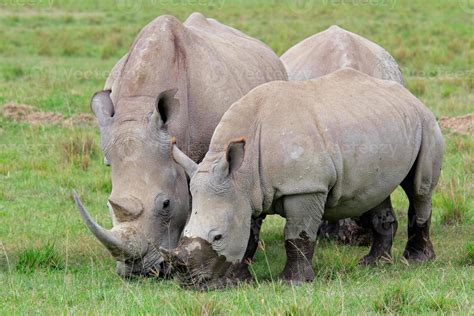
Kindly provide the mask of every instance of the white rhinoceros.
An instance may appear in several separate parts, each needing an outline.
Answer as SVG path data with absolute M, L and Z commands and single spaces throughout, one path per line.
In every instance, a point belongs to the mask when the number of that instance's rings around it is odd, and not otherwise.
M 201 287 L 225 284 L 224 280 L 232 275 L 231 267 L 243 258 L 249 236 L 251 217 L 264 213 L 281 215 L 287 219 L 284 231 L 287 260 L 282 277 L 291 282 L 313 281 L 312 259 L 318 227 L 322 219 L 336 220 L 349 217 L 368 216 L 374 234 L 370 253 L 361 261 L 373 262 L 383 257 L 390 257 L 395 223 L 389 218 L 392 211 L 389 201 L 390 194 L 400 185 L 407 194 L 410 204 L 408 212 L 408 241 L 403 255 L 407 260 L 420 261 L 433 259 L 435 255 L 429 236 L 432 194 L 440 174 L 444 145 L 442 134 L 434 116 L 418 99 L 398 83 L 377 79 L 352 69 L 343 69 L 317 79 L 301 82 L 276 82 L 265 84 L 255 89 L 230 107 L 215 130 L 208 153 L 198 167 L 186 165 L 187 172 L 193 175 L 190 186 L 193 199 L 192 212 L 178 247 L 166 253 L 174 263 L 181 266 L 183 283 Z
M 159 274 L 168 271 L 159 252 L 158 247 L 172 248 L 176 246 L 190 211 L 190 202 L 188 182 L 183 169 L 175 162 L 173 154 L 183 155 L 180 151 L 173 153 L 172 146 L 174 142 L 195 162 L 201 161 L 207 151 L 211 137 L 221 117 L 230 105 L 258 85 L 274 80 L 287 80 L 286 72 L 278 56 L 262 42 L 195 12 L 183 24 L 173 16 L 160 16 L 141 30 L 129 51 L 115 66 L 105 85 L 105 90 L 95 94 L 91 102 L 91 106 L 100 123 L 101 143 L 107 161 L 111 166 L 112 190 L 108 203 L 114 229 L 106 230 L 97 224 L 86 211 L 76 194 L 76 201 L 84 221 L 92 232 L 117 260 L 117 272 L 123 276 Z
M 281 58 L 287 70 L 290 80 L 308 80 L 317 78 L 346 67 L 352 68 L 377 78 L 388 80 L 392 80 L 404 85 L 404 81 L 399 66 L 391 55 L 382 47 L 361 36 L 334 25 L 326 30 L 309 37 L 290 48 Z M 367 244 L 370 240 L 371 231 L 370 226 L 360 219 L 345 219 L 337 222 L 323 221 L 320 228 L 320 234 L 324 237 L 336 239 L 346 243 L 357 244 Z M 393 217 L 395 221 L 395 213 Z
M 376 78 L 395 81 L 403 85 L 405 84 L 399 67 L 395 60 L 385 49 L 378 45 L 361 36 L 343 29 L 335 25 L 333 25 L 326 30 L 311 36 L 300 42 L 289 49 L 280 57 L 287 70 L 289 80 L 298 81 L 314 79 L 328 74 L 343 68 L 352 68 Z

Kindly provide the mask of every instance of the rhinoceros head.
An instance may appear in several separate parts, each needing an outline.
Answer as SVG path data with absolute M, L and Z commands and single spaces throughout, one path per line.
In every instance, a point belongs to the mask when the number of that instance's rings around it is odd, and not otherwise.
M 239 141 L 230 143 L 226 151 L 218 153 L 209 152 L 194 174 L 191 181 L 191 192 L 193 197 L 192 214 L 184 230 L 183 236 L 177 248 L 170 251 L 163 250 L 172 265 L 177 266 L 182 283 L 199 288 L 207 288 L 225 284 L 225 279 L 232 277 L 233 267 L 243 259 L 249 237 L 252 211 L 252 204 L 245 181 L 239 181 L 238 179 L 246 178 L 245 174 L 238 176 L 234 175 L 243 163 L 245 147 L 245 141 Z
M 110 96 L 110 91 L 97 92 L 92 99 L 91 106 L 99 121 L 101 134 L 101 143 L 107 162 L 111 166 L 112 190 L 107 202 L 114 228 L 106 230 L 97 224 L 87 212 L 77 196 L 75 198 L 84 221 L 94 235 L 111 253 L 117 259 L 117 272 L 122 276 L 127 277 L 136 275 L 165 274 L 169 272 L 159 252 L 159 247 L 168 248 L 176 247 L 189 212 L 190 199 L 187 180 L 184 170 L 177 163 L 175 159 L 181 159 L 184 166 L 192 161 L 176 148 L 167 128 L 168 121 L 172 120 L 179 105 L 174 97 L 176 90 L 168 90 L 159 94 L 158 98 L 144 97 L 121 98 L 119 102 L 130 103 L 120 107 L 127 110 L 122 113 L 114 111 L 114 105 Z

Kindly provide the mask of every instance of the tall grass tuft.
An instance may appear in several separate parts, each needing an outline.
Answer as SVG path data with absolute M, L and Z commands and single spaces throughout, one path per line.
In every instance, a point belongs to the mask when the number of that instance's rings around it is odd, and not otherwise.
M 466 245 L 467 256 L 467 260 L 468 264 L 473 265 L 474 265 L 474 241 L 468 241 Z
M 442 223 L 448 225 L 457 224 L 461 223 L 465 215 L 469 212 L 469 208 L 467 195 L 466 190 L 467 182 L 462 177 L 456 178 L 452 177 L 448 182 L 440 183 L 440 190 L 441 194 L 440 205 L 444 211 L 441 216 Z
M 91 159 L 94 159 L 97 155 L 97 151 L 98 149 L 92 137 L 88 135 L 77 135 L 72 137 L 67 141 L 62 143 L 62 147 L 65 158 L 68 163 L 78 166 L 82 169 L 87 170 L 89 166 Z
M 185 314 L 190 315 L 200 315 L 204 316 L 219 315 L 223 315 L 225 314 L 219 301 L 214 298 L 197 297 L 191 304 L 187 304 L 184 308 Z
M 24 74 L 25 73 L 23 68 L 19 65 L 8 65 L 4 68 L 3 68 L 1 72 L 3 77 L 6 81 L 9 81 L 17 79 L 22 77 Z
M 402 312 L 404 308 L 412 303 L 413 297 L 414 296 L 410 296 L 407 288 L 401 284 L 397 284 L 389 287 L 384 291 L 382 295 L 378 301 L 374 302 L 373 309 L 377 312 L 385 314 L 396 314 Z
M 64 263 L 62 259 L 58 253 L 53 243 L 49 243 L 39 248 L 28 248 L 24 250 L 20 253 L 18 261 L 16 265 L 16 270 L 20 272 L 27 273 L 31 273 L 40 270 L 53 271 L 62 270 L 64 267 Z
M 419 97 L 424 95 L 426 91 L 426 79 L 424 78 L 410 78 L 407 82 L 408 89 L 415 95 Z

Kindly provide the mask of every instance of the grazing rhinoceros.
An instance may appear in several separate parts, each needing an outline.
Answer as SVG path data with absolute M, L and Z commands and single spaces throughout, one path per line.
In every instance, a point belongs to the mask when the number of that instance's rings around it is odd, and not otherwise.
M 196 162 L 201 161 L 207 151 L 212 134 L 221 117 L 230 105 L 258 85 L 274 80 L 287 80 L 286 72 L 278 56 L 262 42 L 195 12 L 183 23 L 171 16 L 160 16 L 145 27 L 139 34 L 128 52 L 116 65 L 106 83 L 105 90 L 95 94 L 91 102 L 91 106 L 100 124 L 101 143 L 107 162 L 111 165 L 112 191 L 107 203 L 113 222 L 113 230 L 106 230 L 96 224 L 84 208 L 76 194 L 76 201 L 84 221 L 92 232 L 117 260 L 117 272 L 123 276 L 158 274 L 168 271 L 158 250 L 159 246 L 173 249 L 177 244 L 190 211 L 190 199 L 187 179 L 183 169 L 174 160 L 174 154 L 184 154 L 172 151 L 173 138 L 186 156 L 180 158 Z
M 399 66 L 391 55 L 382 47 L 356 34 L 347 31 L 334 25 L 324 31 L 316 34 L 302 41 L 295 45 L 282 55 L 281 59 L 286 67 L 290 80 L 308 80 L 317 78 L 343 68 L 350 67 L 377 78 L 396 81 L 404 86 L 404 81 Z M 360 220 L 345 219 L 338 222 L 321 221 L 320 234 L 325 237 L 334 238 L 346 243 L 357 244 L 366 244 L 370 241 L 371 229 Z
M 444 146 L 442 134 L 434 116 L 421 102 L 398 83 L 374 78 L 352 69 L 343 69 L 323 77 L 305 82 L 276 82 L 265 84 L 255 89 L 230 107 L 221 120 L 213 136 L 208 153 L 198 167 L 187 165 L 187 172 L 193 175 L 190 186 L 193 199 L 192 212 L 178 247 L 166 253 L 180 269 L 183 283 L 201 287 L 225 284 L 224 280 L 231 275 L 233 265 L 240 262 L 246 249 L 251 218 L 263 213 L 280 215 L 286 218 L 284 233 L 287 261 L 281 277 L 291 282 L 312 281 L 314 276 L 311 262 L 318 228 L 322 219 L 336 220 L 356 216 L 368 216 L 374 233 L 371 251 L 362 259 L 362 263 L 370 263 L 382 258 L 391 256 L 392 235 L 396 225 L 390 218 L 393 213 L 389 200 L 390 195 L 400 184 L 405 191 L 410 202 L 408 213 L 408 241 L 403 255 L 407 260 L 420 261 L 436 258 L 429 236 L 432 193 L 439 179 Z

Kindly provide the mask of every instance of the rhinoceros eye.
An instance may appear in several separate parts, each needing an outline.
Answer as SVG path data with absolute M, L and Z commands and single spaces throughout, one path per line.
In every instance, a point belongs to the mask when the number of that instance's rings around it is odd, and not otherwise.
M 166 195 L 162 193 L 159 193 L 155 199 L 156 211 L 156 215 L 162 217 L 168 217 L 170 214 L 170 209 L 171 203 L 170 199 L 168 199 Z

